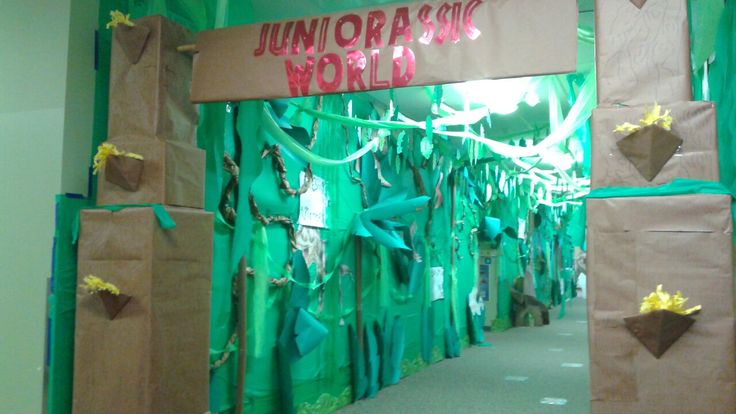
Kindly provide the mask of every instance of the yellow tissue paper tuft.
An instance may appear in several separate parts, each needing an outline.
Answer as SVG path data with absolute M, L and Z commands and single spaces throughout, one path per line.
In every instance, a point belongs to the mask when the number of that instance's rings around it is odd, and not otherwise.
M 662 113 L 662 107 L 655 102 L 651 109 L 645 108 L 645 112 L 643 118 L 639 120 L 639 125 L 635 125 L 628 122 L 618 125 L 616 127 L 613 132 L 616 133 L 621 133 L 630 134 L 639 130 L 647 126 L 656 125 L 670 132 L 673 119 L 669 109 Z
M 136 26 L 130 19 L 130 14 L 125 15 L 118 10 L 110 11 L 111 21 L 106 24 L 106 28 L 109 29 L 114 28 L 121 24 L 131 27 Z
M 99 171 L 105 167 L 107 160 L 108 156 L 124 156 L 140 160 L 144 160 L 142 156 L 138 154 L 125 152 L 118 150 L 114 144 L 104 143 L 98 146 L 98 150 L 93 160 L 93 174 L 97 174 Z
M 84 276 L 83 283 L 80 287 L 85 290 L 86 290 L 91 294 L 97 293 L 101 291 L 106 291 L 116 296 L 120 294 L 120 290 L 114 285 L 108 282 L 106 282 L 100 278 L 93 275 Z
M 696 306 L 688 309 L 684 309 L 684 305 L 688 300 L 688 298 L 684 298 L 679 290 L 674 295 L 662 290 L 662 285 L 658 285 L 656 291 L 643 298 L 643 301 L 640 308 L 640 313 L 643 314 L 658 310 L 667 310 L 682 315 L 689 315 L 702 309 L 701 305 Z

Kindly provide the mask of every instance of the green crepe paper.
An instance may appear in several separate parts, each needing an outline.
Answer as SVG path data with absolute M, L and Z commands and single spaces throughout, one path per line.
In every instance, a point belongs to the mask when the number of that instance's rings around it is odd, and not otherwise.
M 390 252 L 393 272 L 397 275 L 401 285 L 406 287 L 406 292 L 409 297 L 413 297 L 417 292 L 422 283 L 422 279 L 426 262 L 422 259 L 417 257 L 418 252 L 424 252 L 425 249 L 423 241 L 419 240 L 415 244 L 415 248 L 409 250 L 397 249 L 392 249 Z
M 360 149 L 347 157 L 343 159 L 339 160 L 328 159 L 315 154 L 301 145 L 279 127 L 265 106 L 261 111 L 261 120 L 264 130 L 270 134 L 273 139 L 296 156 L 312 164 L 323 166 L 336 166 L 349 163 L 358 159 L 377 148 L 378 142 L 378 138 L 373 139 Z
M 445 356 L 448 358 L 455 358 L 460 356 L 460 343 L 457 330 L 456 329 L 454 323 L 449 323 L 445 328 Z
M 328 336 L 328 329 L 314 317 L 302 308 L 300 308 L 296 319 L 295 332 L 296 337 L 295 340 L 300 358 L 304 356 L 313 350 Z
M 104 209 L 113 212 L 117 212 L 129 208 L 144 208 L 151 207 L 160 227 L 165 230 L 175 229 L 176 223 L 161 204 L 130 204 L 128 205 L 116 205 L 94 206 L 87 207 L 86 209 Z M 72 231 L 72 240 L 75 245 L 78 241 L 80 226 L 80 215 L 79 213 L 75 216 Z
M 351 375 L 351 380 L 353 391 L 353 403 L 365 397 L 367 386 L 367 380 L 365 372 L 365 362 L 355 329 L 352 325 L 348 325 L 348 333 L 350 353 Z
M 710 67 L 709 78 L 711 97 L 715 104 L 717 112 L 720 176 L 721 182 L 734 192 L 736 192 L 736 135 L 736 89 L 736 79 L 733 75 L 736 71 L 736 22 L 736 2 L 728 1 L 719 26 L 716 41 L 716 59 Z
M 432 309 L 422 305 L 421 312 L 421 354 L 422 358 L 426 364 L 432 363 L 433 337 L 433 314 Z
M 410 295 L 415 295 L 419 288 L 422 284 L 423 280 L 423 275 L 425 271 L 426 265 L 426 259 L 422 258 L 415 260 L 413 256 L 409 266 L 409 279 L 408 290 Z M 419 240 L 415 244 L 416 248 L 415 249 L 416 252 L 422 252 L 425 250 L 423 241 Z
M 377 344 L 377 351 L 380 358 L 379 380 L 380 388 L 386 388 L 389 384 L 388 376 L 390 372 L 389 362 L 390 358 L 391 350 L 390 321 L 387 314 L 384 320 L 383 330 L 380 324 L 376 320 L 373 324 L 373 330 L 374 328 Z
M 253 307 L 252 326 L 253 332 L 263 332 L 266 328 L 266 319 L 267 303 L 269 291 L 268 281 L 270 277 L 269 273 L 268 254 L 268 241 L 266 229 L 260 222 L 256 222 L 253 231 L 253 235 L 251 253 L 252 259 L 250 263 L 255 272 L 254 276 L 252 297 Z M 253 344 L 253 356 L 260 359 L 266 352 L 266 344 L 262 335 L 254 335 L 252 340 Z
M 296 412 L 294 404 L 293 387 L 291 368 L 291 356 L 294 352 L 289 349 L 293 342 L 292 331 L 295 321 L 297 312 L 293 309 L 287 312 L 285 319 L 284 326 L 278 340 L 276 349 L 278 364 L 278 372 L 279 394 L 281 405 L 280 413 L 285 414 L 293 414 Z
M 234 111 L 228 112 L 225 117 L 226 127 L 225 136 L 234 135 L 233 139 L 239 139 L 242 147 L 238 184 L 237 214 L 231 252 L 231 260 L 230 264 L 231 272 L 236 272 L 240 261 L 244 255 L 247 255 L 253 232 L 253 218 L 250 211 L 249 196 L 253 182 L 261 174 L 262 164 L 259 152 L 247 149 L 253 146 L 257 148 L 261 147 L 263 141 L 259 132 L 260 126 L 259 108 L 263 105 L 262 101 L 247 101 L 240 104 L 237 119 L 233 119 Z M 234 126 L 237 130 L 228 130 L 227 126 Z
M 304 258 L 301 250 L 296 250 L 293 256 L 293 263 L 292 267 L 295 281 L 300 282 L 292 286 L 290 307 L 294 308 L 309 308 L 309 293 L 308 289 L 304 287 L 309 282 L 310 276 L 309 269 Z
M 732 195 L 728 188 L 721 184 L 716 182 L 689 179 L 677 178 L 669 183 L 660 186 L 652 187 L 610 187 L 595 189 L 586 198 L 604 198 L 635 197 L 666 196 L 694 194 L 723 194 Z
M 279 366 L 279 381 L 283 413 L 295 413 L 291 368 L 291 365 L 316 348 L 328 336 L 328 330 L 315 318 L 304 309 L 309 305 L 308 289 L 298 285 L 292 285 L 291 298 L 282 329 L 277 342 L 277 347 Z M 309 272 L 301 251 L 295 251 L 292 264 L 295 279 L 303 283 L 307 283 L 309 279 Z
M 379 389 L 380 356 L 378 354 L 378 345 L 374 329 L 364 326 L 365 358 L 365 363 L 367 378 L 367 383 L 366 398 L 371 398 L 375 397 Z
M 397 194 L 389 197 L 359 214 L 353 228 L 353 233 L 362 237 L 372 237 L 379 243 L 389 248 L 395 248 L 409 250 L 404 241 L 395 231 L 397 224 L 389 220 L 390 218 L 403 215 L 411 212 L 415 212 L 427 204 L 430 198 L 426 196 L 422 196 L 404 200 L 405 194 Z
M 402 122 L 396 123 L 358 119 L 340 115 L 312 110 L 308 108 L 301 109 L 320 119 L 338 122 L 344 125 L 364 128 L 413 129 L 429 129 L 426 134 L 435 133 L 450 137 L 456 137 L 473 140 L 486 146 L 490 151 L 510 158 L 533 157 L 538 156 L 550 148 L 562 143 L 577 130 L 588 121 L 596 102 L 595 73 L 591 72 L 587 77 L 581 88 L 576 101 L 570 110 L 567 116 L 558 129 L 554 131 L 547 137 L 537 144 L 529 147 L 522 147 L 497 141 L 480 136 L 471 131 L 453 131 L 441 130 L 437 125 L 436 120 L 427 125 L 426 121 L 422 123 L 406 119 Z
M 482 231 L 485 236 L 488 240 L 495 240 L 497 236 L 501 233 L 501 222 L 499 218 L 493 217 L 485 217 L 483 222 L 484 224 Z
M 485 340 L 484 337 L 484 331 L 483 326 L 485 318 L 485 309 L 482 310 L 480 315 L 473 315 L 469 305 L 465 308 L 467 309 L 468 326 L 468 330 L 471 344 L 476 345 L 483 344 Z
M 703 66 L 705 61 L 712 55 L 715 50 L 718 26 L 725 8 L 724 0 L 689 0 L 689 14 L 691 22 L 691 55 L 693 71 L 698 72 Z
M 405 329 L 403 321 L 400 316 L 396 316 L 394 319 L 393 327 L 391 331 L 390 363 L 388 376 L 388 385 L 393 385 L 399 382 L 401 375 L 401 361 L 403 360 L 405 348 Z M 386 386 L 385 381 L 383 386 Z
M 51 293 L 48 300 L 49 335 L 48 414 L 70 413 L 72 408 L 72 380 L 74 356 L 74 339 L 77 281 L 77 254 L 72 235 L 74 229 L 73 224 L 81 209 L 87 208 L 91 202 L 87 199 L 65 195 L 56 195 L 55 231 L 53 249 Z

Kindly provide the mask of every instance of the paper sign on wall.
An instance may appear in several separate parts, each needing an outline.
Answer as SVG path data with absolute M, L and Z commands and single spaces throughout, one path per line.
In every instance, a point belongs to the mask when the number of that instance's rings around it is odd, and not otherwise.
M 378 5 L 371 8 L 277 22 L 269 22 L 200 32 L 196 44 L 198 55 L 193 64 L 192 102 L 231 101 L 316 95 L 448 83 L 473 80 L 574 72 L 577 66 L 577 0 L 462 0 L 458 1 L 431 1 L 394 5 Z
M 321 177 L 313 176 L 311 184 L 308 190 L 300 196 L 300 209 L 298 221 L 298 225 L 322 228 L 327 228 L 327 217 L 326 217 L 329 200 L 326 189 L 326 183 Z M 303 185 L 306 179 L 304 172 L 300 173 L 300 185 Z
M 431 285 L 431 300 L 434 301 L 444 299 L 444 267 L 433 267 L 430 269 Z

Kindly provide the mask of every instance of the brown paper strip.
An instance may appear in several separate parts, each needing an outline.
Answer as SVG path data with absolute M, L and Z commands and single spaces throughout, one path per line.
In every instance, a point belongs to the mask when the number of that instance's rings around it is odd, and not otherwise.
M 111 156 L 107 158 L 105 170 L 105 179 L 109 182 L 115 184 L 128 191 L 137 191 L 139 187 L 140 182 L 143 171 L 144 164 L 143 160 L 133 158 L 125 156 Z
M 658 359 L 690 328 L 695 321 L 693 318 L 675 313 L 667 310 L 658 310 L 645 314 L 624 318 L 627 329 Z
M 275 98 L 438 84 L 473 80 L 575 72 L 577 56 L 577 2 L 573 0 L 465 0 L 453 2 L 427 1 L 396 5 L 375 5 L 369 9 L 353 10 L 322 16 L 225 28 L 199 32 L 196 43 L 198 54 L 193 67 L 192 102 L 233 101 L 264 98 Z M 436 23 L 443 16 L 463 16 L 463 27 Z M 385 23 L 372 32 L 365 30 L 377 12 L 385 16 Z M 402 23 L 407 23 L 400 36 L 392 35 Z
M 122 294 L 115 295 L 107 291 L 99 291 L 98 295 L 102 301 L 106 311 L 110 320 L 113 320 L 128 303 L 132 298 L 132 297 L 128 295 Z
M 119 25 L 114 31 L 114 36 L 121 46 L 125 55 L 131 64 L 136 64 L 140 59 L 151 32 L 149 27 L 142 25 L 138 25 L 131 27 L 124 25 Z
M 643 177 L 648 181 L 652 181 L 677 151 L 679 147 L 683 144 L 683 140 L 672 133 L 660 127 L 654 125 L 650 125 L 639 130 L 631 134 L 625 138 L 617 142 L 617 146 L 623 154 L 636 168 Z

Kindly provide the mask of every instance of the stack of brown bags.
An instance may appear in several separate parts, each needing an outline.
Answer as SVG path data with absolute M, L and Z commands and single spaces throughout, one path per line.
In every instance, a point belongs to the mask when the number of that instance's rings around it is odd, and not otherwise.
M 99 295 L 91 295 L 80 288 L 77 295 L 73 413 L 78 414 L 123 414 L 204 413 L 208 411 L 210 298 L 213 239 L 213 215 L 204 211 L 205 152 L 196 147 L 197 110 L 189 101 L 192 57 L 176 51 L 178 45 L 193 43 L 193 34 L 159 15 L 135 20 L 133 26 L 120 25 L 113 30 L 110 84 L 108 143 L 114 144 L 119 151 L 141 155 L 143 162 L 133 162 L 122 157 L 108 158 L 107 166 L 99 171 L 97 205 L 102 206 L 116 205 L 124 208 L 100 208 L 81 212 L 78 248 L 78 277 L 80 284 L 85 276 L 94 275 L 118 287 L 131 300 L 120 304 L 117 314 L 109 313 Z
M 716 194 L 593 198 L 587 202 L 588 235 L 588 294 L 592 413 L 736 413 L 736 374 L 733 285 L 731 196 Z M 592 119 L 592 187 L 654 187 L 677 178 L 719 181 L 715 108 L 711 102 L 692 102 L 687 0 L 596 0 L 596 43 L 599 108 L 594 111 Z M 654 290 L 661 283 L 670 291 L 680 291 L 703 308 L 692 327 L 659 358 L 649 352 L 625 326 L 624 318 L 639 314 L 641 299 Z M 634 136 L 614 132 L 615 126 L 628 122 L 634 123 L 656 103 L 671 111 L 673 121 L 669 133 L 652 132 L 650 128 Z

